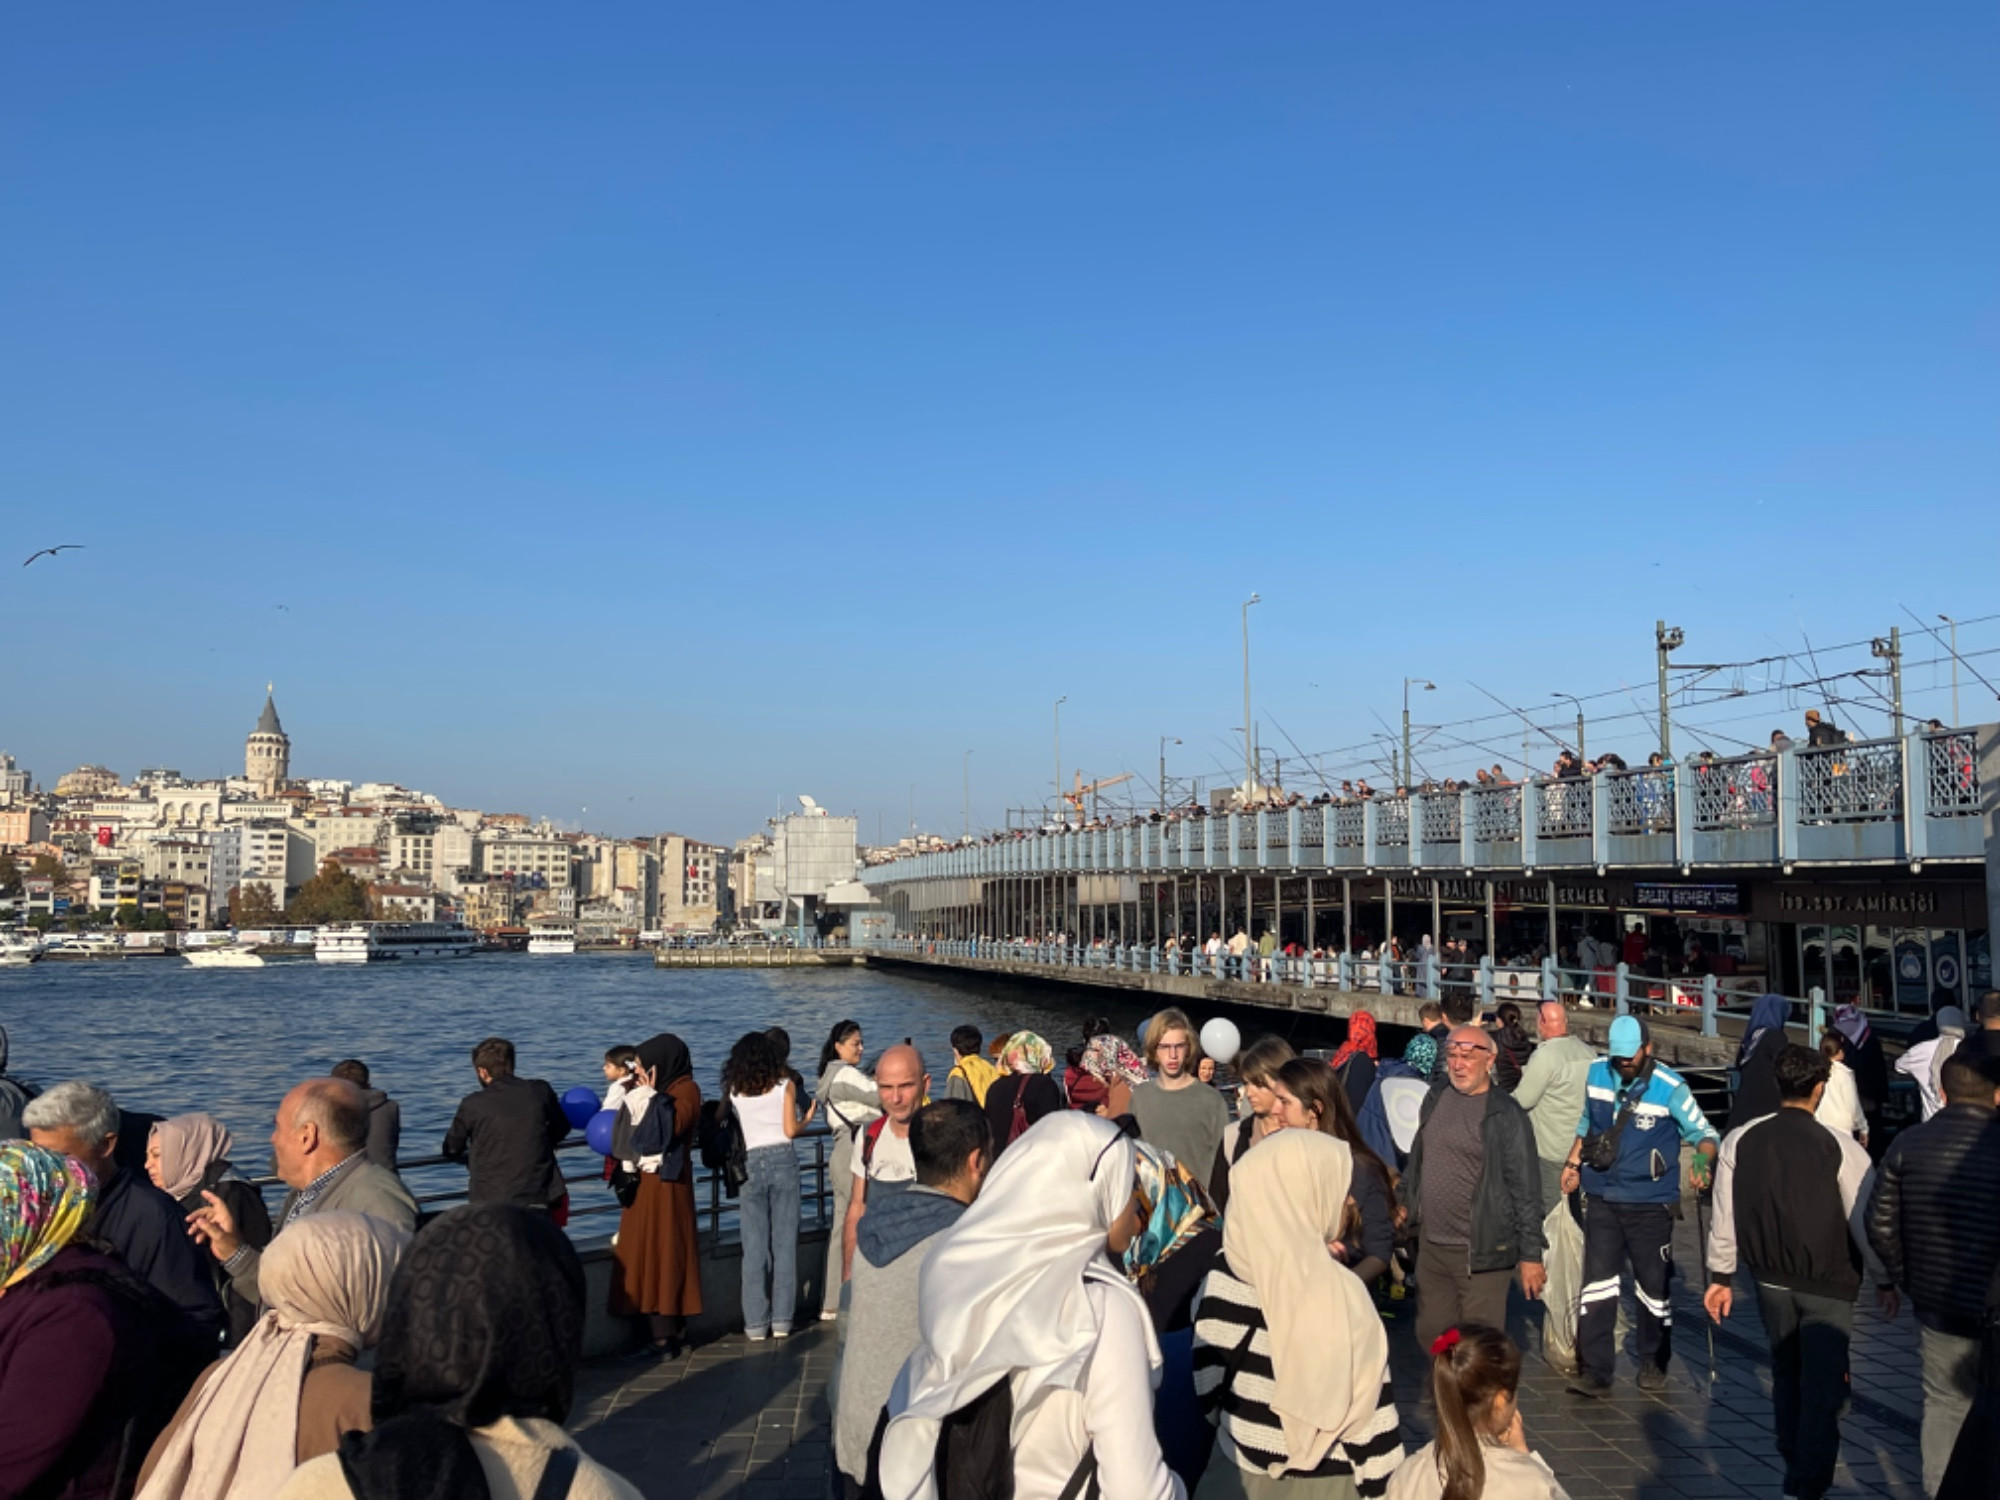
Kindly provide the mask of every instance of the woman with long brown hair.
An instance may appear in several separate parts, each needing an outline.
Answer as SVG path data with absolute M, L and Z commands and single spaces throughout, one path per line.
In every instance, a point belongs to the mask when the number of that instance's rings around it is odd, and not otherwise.
M 1386 1271 L 1394 1251 L 1395 1219 L 1395 1176 L 1363 1138 L 1343 1086 L 1325 1062 L 1297 1057 L 1278 1068 L 1271 1085 L 1277 1102 L 1276 1113 L 1285 1129 L 1312 1130 L 1335 1137 L 1348 1145 L 1354 1159 L 1349 1212 L 1343 1219 L 1338 1251 L 1340 1258 L 1364 1283 L 1372 1283 Z
M 1499 1330 L 1475 1324 L 1447 1330 L 1432 1343 L 1432 1395 L 1437 1418 L 1437 1437 L 1404 1459 L 1390 1479 L 1386 1500 L 1570 1500 L 1544 1461 L 1529 1449 L 1516 1399 L 1522 1357 L 1518 1348 Z

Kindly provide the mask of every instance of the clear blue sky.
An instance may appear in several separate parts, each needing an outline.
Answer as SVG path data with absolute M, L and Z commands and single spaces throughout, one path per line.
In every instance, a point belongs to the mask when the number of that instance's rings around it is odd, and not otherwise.
M 1343 748 L 1397 717 L 1404 674 L 1435 678 L 1419 717 L 1460 719 L 1490 705 L 1630 686 L 1649 707 L 1656 616 L 1688 630 L 1688 659 L 1722 661 L 1865 637 L 1919 615 L 1991 613 L 2000 536 L 2000 21 L 1991 5 L 1077 7 L 482 5 L 28 7 L 14 13 L 0 66 L 0 514 L 16 547 L 88 545 L 25 571 L 1 558 L 0 742 L 47 780 L 83 760 L 211 773 L 239 759 L 270 677 L 303 773 L 403 780 L 462 804 L 527 810 L 614 831 L 740 835 L 797 791 L 875 824 L 958 827 L 965 748 L 977 820 L 1047 793 L 1052 699 L 1064 693 L 1064 767 L 1153 774 L 1159 734 L 1182 736 L 1177 775 L 1240 765 L 1239 602 L 1254 588 L 1257 709 L 1266 747 Z M 1911 674 L 1924 713 L 1949 707 L 1938 668 Z M 1590 748 L 1650 749 L 1632 721 Z M 1997 711 L 1967 680 L 1967 719 Z

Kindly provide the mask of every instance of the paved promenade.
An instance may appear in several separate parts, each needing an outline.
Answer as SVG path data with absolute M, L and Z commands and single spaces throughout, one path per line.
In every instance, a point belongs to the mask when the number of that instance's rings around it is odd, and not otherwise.
M 830 1446 L 825 1387 L 834 1359 L 833 1325 L 813 1323 L 789 1340 L 751 1344 L 737 1334 L 712 1342 L 668 1364 L 604 1361 L 584 1370 L 574 1427 L 585 1448 L 659 1500 L 815 1500 L 827 1494 Z M 1539 1315 L 1516 1300 L 1512 1332 L 1529 1352 L 1521 1400 L 1530 1438 L 1577 1500 L 1780 1496 L 1781 1465 L 1770 1437 L 1769 1375 L 1753 1297 L 1738 1296 L 1738 1312 L 1716 1336 L 1716 1382 L 1708 1381 L 1708 1346 L 1694 1288 L 1677 1282 L 1676 1351 L 1668 1390 L 1655 1396 L 1634 1387 L 1629 1354 L 1621 1352 L 1616 1393 L 1600 1403 L 1570 1396 L 1540 1358 Z M 1843 1460 L 1835 1493 L 1921 1500 L 1917 1444 L 1920 1392 L 1915 1326 L 1906 1307 L 1894 1324 L 1883 1324 L 1870 1305 L 1857 1313 L 1853 1408 L 1844 1424 Z M 1427 1365 L 1406 1319 L 1392 1323 L 1391 1349 L 1407 1444 L 1415 1447 L 1430 1435 L 1421 1399 Z M 1695 1263 L 1693 1222 L 1682 1225 L 1680 1266 L 1691 1271 Z

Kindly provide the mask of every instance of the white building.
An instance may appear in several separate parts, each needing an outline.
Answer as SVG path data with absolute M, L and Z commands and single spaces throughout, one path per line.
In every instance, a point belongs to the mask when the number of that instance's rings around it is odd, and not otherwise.
M 552 889 L 569 889 L 573 883 L 572 865 L 575 853 L 571 842 L 544 829 L 532 831 L 501 831 L 481 834 L 477 842 L 478 872 L 487 875 L 511 875 L 530 884 Z

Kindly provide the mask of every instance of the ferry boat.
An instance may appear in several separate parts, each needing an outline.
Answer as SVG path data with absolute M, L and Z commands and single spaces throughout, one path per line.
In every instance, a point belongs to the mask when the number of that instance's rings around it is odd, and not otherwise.
M 24 967 L 41 959 L 44 952 L 44 946 L 39 939 L 29 933 L 0 933 L 0 967 Z
M 349 964 L 468 957 L 480 950 L 478 935 L 460 922 L 407 922 L 381 921 L 321 926 L 317 931 L 313 953 L 317 962 L 324 964 Z
M 527 952 L 531 954 L 572 954 L 577 950 L 574 927 L 548 925 L 533 927 L 527 945 Z
M 248 968 L 265 966 L 265 959 L 252 947 L 235 939 L 182 949 L 183 956 L 191 966 L 199 968 Z

